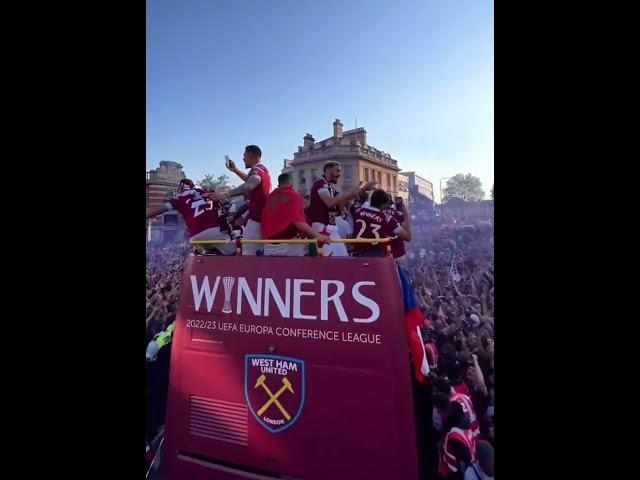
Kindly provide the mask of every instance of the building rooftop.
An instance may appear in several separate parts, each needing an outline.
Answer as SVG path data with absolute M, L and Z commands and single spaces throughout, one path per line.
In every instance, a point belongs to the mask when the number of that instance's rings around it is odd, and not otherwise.
M 432 187 L 433 183 L 427 179 L 423 176 L 419 174 L 414 171 L 402 171 L 399 173 L 408 177 L 414 177 L 427 183 L 431 185 Z
M 303 139 L 303 145 L 298 147 L 298 152 L 294 153 L 294 157 L 292 163 L 296 164 L 343 156 L 348 157 L 358 156 L 369 161 L 383 165 L 388 168 L 400 170 L 397 165 L 397 160 L 393 159 L 391 155 L 368 144 L 366 137 L 367 131 L 362 127 L 342 132 L 342 125 L 338 118 L 334 123 L 334 135 L 318 142 L 316 142 L 312 135 L 307 133 Z
M 186 176 L 182 169 L 183 167 L 180 163 L 172 161 L 165 160 L 159 162 L 159 167 L 158 167 L 147 172 L 146 179 L 147 183 L 175 184 L 176 186 L 181 180 L 187 177 Z

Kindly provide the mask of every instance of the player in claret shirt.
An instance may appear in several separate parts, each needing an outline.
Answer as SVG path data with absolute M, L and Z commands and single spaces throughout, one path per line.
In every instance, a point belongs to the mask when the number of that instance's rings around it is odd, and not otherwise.
M 175 197 L 170 199 L 161 206 L 147 209 L 146 214 L 147 219 L 175 210 L 179 212 L 184 220 L 191 240 L 230 240 L 229 229 L 220 203 L 205 197 L 205 192 L 188 179 L 182 179 L 179 185 L 180 193 Z M 216 250 L 225 255 L 232 255 L 235 251 L 235 246 L 231 244 L 218 244 L 211 246 L 204 245 L 204 250 L 209 252 Z
M 391 198 L 383 189 L 377 189 L 372 194 L 370 200 L 370 205 L 366 207 L 351 206 L 351 215 L 353 219 L 353 229 L 356 238 L 377 239 L 397 236 L 403 240 L 410 240 L 411 236 L 410 223 L 407 230 L 401 226 L 395 218 L 383 210 L 391 203 Z M 383 256 L 385 253 L 384 249 L 378 244 L 354 244 L 354 252 L 359 256 Z
M 336 224 L 336 218 L 340 216 L 342 207 L 361 191 L 372 189 L 376 182 L 368 182 L 359 187 L 354 187 L 340 194 L 336 191 L 335 187 L 341 175 L 341 164 L 335 161 L 327 161 L 323 168 L 323 175 L 313 183 L 310 194 L 309 221 L 313 230 L 327 235 L 338 240 L 340 236 Z M 341 244 L 337 244 L 325 252 L 325 256 L 348 256 L 347 249 Z
M 384 211 L 393 217 L 394 217 L 403 228 L 411 235 L 410 216 L 408 210 L 401 197 L 396 197 L 395 204 L 388 203 Z M 405 240 L 396 235 L 392 237 L 391 244 L 391 249 L 393 257 L 399 265 L 406 266 L 406 253 L 404 244 Z
M 264 208 L 271 189 L 271 182 L 270 175 L 267 169 L 261 162 L 262 151 L 257 145 L 249 145 L 245 148 L 243 159 L 246 168 L 250 169 L 247 174 L 238 169 L 233 161 L 227 157 L 227 168 L 241 178 L 245 183 L 225 194 L 227 198 L 245 194 L 249 201 L 249 216 L 243 234 L 243 239 L 250 240 L 261 240 L 261 221 Z M 244 244 L 242 248 L 243 255 L 255 255 L 264 249 L 258 244 Z M 213 195 L 212 199 L 221 200 L 225 195 Z

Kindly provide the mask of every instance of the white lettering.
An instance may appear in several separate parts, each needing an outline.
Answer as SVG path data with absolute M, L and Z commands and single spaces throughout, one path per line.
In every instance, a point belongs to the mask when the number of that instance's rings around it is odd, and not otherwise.
M 268 326 L 248 324 L 240 324 L 240 332 L 243 333 L 257 334 L 262 335 L 262 334 L 269 335 L 273 335 L 273 331 L 272 327 Z
M 280 375 L 282 376 L 286 376 L 288 372 L 286 369 L 275 367 L 261 367 L 260 371 L 263 373 L 274 374 Z
M 321 311 L 320 320 L 328 320 L 328 306 L 329 302 L 333 302 L 335 308 L 338 314 L 340 321 L 344 322 L 348 322 L 348 319 L 340 298 L 343 293 L 344 293 L 345 289 L 343 282 L 334 280 L 321 280 Z M 333 295 L 329 296 L 328 293 L 330 283 L 336 285 L 336 291 Z
M 274 425 L 280 425 L 284 424 L 284 420 L 282 419 L 274 420 L 270 418 L 265 416 L 263 419 L 265 422 Z
M 318 317 L 315 315 L 303 315 L 300 310 L 301 306 L 301 296 L 315 296 L 315 292 L 305 292 L 300 289 L 303 284 L 312 284 L 315 282 L 313 280 L 303 279 L 294 279 L 293 304 L 293 314 L 294 318 L 301 319 L 305 319 L 314 320 Z
M 354 318 L 352 312 L 347 312 L 343 300 L 346 289 L 345 283 L 338 280 L 319 280 L 319 289 L 316 281 L 309 279 L 284 279 L 284 285 L 271 278 L 256 278 L 255 283 L 249 284 L 246 277 L 237 277 L 236 313 L 242 316 L 242 307 L 249 307 L 254 317 L 266 317 L 273 316 L 285 319 L 290 318 L 313 320 L 320 319 L 326 321 L 337 318 L 340 322 L 373 323 L 380 317 L 380 307 L 374 300 L 375 296 L 369 297 L 362 292 L 362 288 L 366 286 L 377 287 L 374 281 L 361 281 L 354 284 L 351 289 L 352 299 L 370 310 L 371 314 L 366 318 Z M 194 274 L 190 278 L 195 311 L 204 311 L 211 312 L 216 301 L 218 287 L 221 283 L 221 276 L 216 276 L 212 287 L 209 275 L 204 275 L 201 283 Z M 302 312 L 302 301 L 305 296 L 315 297 L 313 303 L 307 304 L 309 315 Z M 310 290 L 304 290 L 305 285 L 310 286 Z M 330 313 L 331 303 L 335 311 Z M 279 290 L 279 286 L 284 286 L 283 291 Z
M 219 283 L 220 277 L 216 276 L 213 289 L 210 289 L 209 284 L 208 276 L 204 276 L 201 288 L 199 290 L 197 283 L 197 279 L 195 275 L 191 275 L 190 277 L 195 310 L 198 311 L 200 307 L 203 296 L 206 296 L 207 311 L 211 312 Z
M 261 304 L 260 300 L 262 296 L 262 278 L 257 278 L 257 289 L 256 296 L 254 297 L 248 284 L 245 277 L 238 277 L 237 304 L 236 312 L 240 315 L 242 313 L 241 309 L 242 305 L 242 297 L 245 297 L 252 311 L 253 315 L 257 316 L 261 316 Z
M 372 313 L 370 317 L 366 318 L 354 318 L 353 321 L 357 323 L 371 323 L 375 321 L 379 318 L 380 310 L 378 304 L 369 298 L 360 293 L 360 286 L 376 286 L 375 282 L 367 281 L 360 281 L 353 285 L 352 291 L 352 295 L 355 301 L 366 307 L 370 309 Z
M 280 360 L 276 360 L 275 364 L 275 368 L 279 369 L 295 371 L 297 372 L 297 364 L 293 362 L 291 362 Z
M 378 334 L 372 334 L 349 332 L 342 332 L 342 342 L 358 343 L 381 344 L 381 336 Z
M 367 217 L 374 220 L 378 221 L 379 223 L 382 222 L 382 217 L 379 215 L 378 215 L 375 213 L 362 210 L 360 210 L 359 215 L 362 216 Z
M 230 331 L 237 332 L 238 330 L 237 324 L 228 322 L 220 322 L 218 325 L 218 329 L 221 331 Z
M 290 318 L 291 308 L 290 297 L 291 283 L 290 279 L 286 279 L 285 286 L 285 300 L 282 299 L 273 279 L 267 278 L 265 281 L 264 308 L 264 316 L 269 316 L 269 301 L 270 297 L 273 297 L 281 316 L 284 318 Z

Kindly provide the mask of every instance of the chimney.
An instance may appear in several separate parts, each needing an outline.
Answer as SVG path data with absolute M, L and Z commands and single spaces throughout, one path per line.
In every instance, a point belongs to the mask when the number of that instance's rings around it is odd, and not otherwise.
M 311 134 L 307 133 L 303 139 L 303 146 L 307 147 L 308 146 L 312 146 L 315 142 L 315 140 Z
M 333 134 L 334 138 L 338 139 L 343 137 L 343 131 L 342 129 L 343 125 L 338 118 L 333 123 Z

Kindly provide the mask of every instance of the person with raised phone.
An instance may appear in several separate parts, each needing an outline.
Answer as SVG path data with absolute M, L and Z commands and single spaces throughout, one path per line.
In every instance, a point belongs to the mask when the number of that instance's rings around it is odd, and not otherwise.
M 406 205 L 404 203 L 402 197 L 396 197 L 393 206 L 390 202 L 385 209 L 385 212 L 392 216 L 409 234 L 408 238 L 404 239 L 396 235 L 393 236 L 391 242 L 391 250 L 395 261 L 406 268 L 407 262 L 404 242 L 412 239 L 411 218 Z
M 257 145 L 247 145 L 243 155 L 244 167 L 251 170 L 246 173 L 237 168 L 235 162 L 225 155 L 225 166 L 245 182 L 238 187 L 222 194 L 212 194 L 212 198 L 220 200 L 241 195 L 249 198 L 249 213 L 243 236 L 244 240 L 261 240 L 261 223 L 263 210 L 271 189 L 271 182 L 270 175 L 267 169 L 261 162 L 262 151 Z M 242 251 L 244 255 L 256 255 L 258 251 L 263 251 L 260 244 L 243 244 Z

